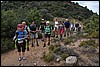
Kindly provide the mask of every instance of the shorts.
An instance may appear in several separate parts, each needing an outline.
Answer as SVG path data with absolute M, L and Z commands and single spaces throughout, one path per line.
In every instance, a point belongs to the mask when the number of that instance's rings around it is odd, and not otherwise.
M 58 26 L 56 26 L 55 25 L 54 30 L 58 30 Z
M 45 38 L 47 38 L 48 37 L 49 39 L 51 34 L 45 34 Z
M 76 30 L 74 29 L 76 28 L 71 28 L 72 31 Z
M 31 38 L 38 38 L 38 34 L 36 33 L 32 33 L 30 34 Z
M 60 34 L 63 34 L 64 30 L 65 29 L 61 29 L 60 32 Z
M 26 47 L 26 43 L 24 39 L 23 42 L 24 43 L 18 44 L 18 39 L 16 43 L 16 44 L 18 51 L 18 52 L 22 52 L 20 51 L 25 52 Z M 21 51 L 21 49 L 22 49 L 22 50 Z
M 66 29 L 70 28 L 70 26 L 65 26 Z

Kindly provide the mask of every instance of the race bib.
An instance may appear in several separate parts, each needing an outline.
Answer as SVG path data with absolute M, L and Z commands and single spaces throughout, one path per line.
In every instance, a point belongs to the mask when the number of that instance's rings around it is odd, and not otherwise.
M 23 40 L 18 40 L 18 43 L 23 43 Z

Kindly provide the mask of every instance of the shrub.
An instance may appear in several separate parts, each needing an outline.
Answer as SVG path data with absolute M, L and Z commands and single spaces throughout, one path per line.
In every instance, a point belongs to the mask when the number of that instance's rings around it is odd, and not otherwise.
M 1 41 L 1 53 L 3 53 L 14 49 L 14 43 L 15 42 L 11 41 L 11 39 L 6 38 L 2 38 Z
M 80 47 L 86 45 L 85 41 L 82 41 L 79 46 Z
M 99 37 L 99 32 L 94 32 L 91 34 L 92 35 L 90 36 L 94 38 Z
M 44 61 L 49 62 L 53 60 L 53 56 L 52 52 L 50 52 L 48 53 L 43 55 L 43 57 Z
M 72 41 L 73 43 L 72 39 L 69 38 L 68 40 L 68 38 L 64 40 L 64 45 L 67 45 L 71 43 Z
M 70 54 L 63 53 L 62 55 L 62 59 L 65 60 L 69 55 Z
M 90 40 L 86 41 L 82 41 L 79 46 L 79 47 L 87 45 L 85 46 L 94 46 L 95 44 L 95 40 Z
M 49 50 L 53 51 L 54 49 L 54 45 L 50 45 L 49 48 Z

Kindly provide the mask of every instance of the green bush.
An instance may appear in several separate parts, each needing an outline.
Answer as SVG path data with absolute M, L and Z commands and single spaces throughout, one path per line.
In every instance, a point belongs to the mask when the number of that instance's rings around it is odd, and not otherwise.
M 94 38 L 99 37 L 99 32 L 96 32 L 96 31 L 92 33 L 91 36 L 92 37 Z
M 60 43 L 58 43 L 54 46 L 57 47 L 61 47 Z
M 85 45 L 90 46 L 94 46 L 95 44 L 95 40 L 89 40 L 87 41 L 82 41 L 79 46 L 80 47 Z
M 52 52 L 50 52 L 48 53 L 43 55 L 43 57 L 44 61 L 49 62 L 53 60 L 53 56 Z
M 71 43 L 72 42 L 74 41 L 70 38 L 68 38 L 64 40 L 64 45 L 67 45 Z
M 54 45 L 51 44 L 49 47 L 49 50 L 53 51 L 54 49 Z
M 62 59 L 65 60 L 69 55 L 70 54 L 63 53 L 62 55 Z
M 56 38 L 54 38 L 54 42 L 57 42 L 58 39 Z
M 6 38 L 2 38 L 1 41 L 1 53 L 3 53 L 11 50 L 14 49 L 14 42 L 10 40 L 12 39 L 10 39 Z
M 79 46 L 80 47 L 86 45 L 86 42 L 84 41 L 82 41 Z

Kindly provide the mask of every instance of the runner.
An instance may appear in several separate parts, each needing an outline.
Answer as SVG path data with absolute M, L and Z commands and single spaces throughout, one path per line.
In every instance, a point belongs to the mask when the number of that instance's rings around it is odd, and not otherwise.
M 54 29 L 55 33 L 55 37 L 58 38 L 58 25 L 59 27 L 58 19 L 56 17 Z
M 21 59 L 26 60 L 25 55 L 24 57 L 25 53 L 26 45 L 25 37 L 26 39 L 25 35 L 26 37 L 26 31 L 24 30 L 22 30 L 22 24 L 18 24 L 17 26 L 17 30 L 15 35 L 16 37 L 16 38 L 15 42 L 16 40 L 15 44 L 16 42 L 15 46 L 17 47 L 19 54 L 18 62 L 19 61 L 21 61 Z M 22 58 L 21 55 L 21 47 L 22 49 Z
M 33 41 L 34 42 L 35 42 L 34 38 L 35 40 L 36 38 L 37 46 L 39 46 L 38 43 L 38 38 L 37 40 L 38 36 L 38 33 L 37 35 L 38 26 L 37 28 L 36 23 L 35 25 L 33 20 L 32 23 L 30 26 L 30 33 L 32 42 L 32 46 L 31 47 L 35 46 L 34 45 Z
M 66 21 L 64 23 L 65 29 L 64 33 L 64 37 L 66 37 L 66 32 L 68 37 L 69 36 L 70 30 L 70 23 L 68 19 L 66 19 Z
M 29 26 L 26 25 L 26 22 L 22 22 L 23 28 L 27 33 L 27 39 L 26 37 L 27 41 L 27 51 L 29 51 L 29 46 L 30 34 L 30 30 Z
M 59 27 L 58 30 L 59 28 L 60 40 L 62 39 L 62 35 L 64 31 L 64 26 L 62 22 L 60 20 L 59 24 L 60 23 Z
M 44 34 L 46 23 L 45 24 L 44 19 L 42 19 L 42 22 L 41 22 L 39 30 L 41 30 L 42 34 L 42 41 L 44 41 Z
M 49 41 L 48 42 L 48 47 L 50 44 L 50 38 L 52 27 L 50 26 L 50 22 L 48 21 L 47 20 L 45 29 L 45 33 L 44 46 L 43 47 L 47 46 L 46 45 L 47 37 Z

